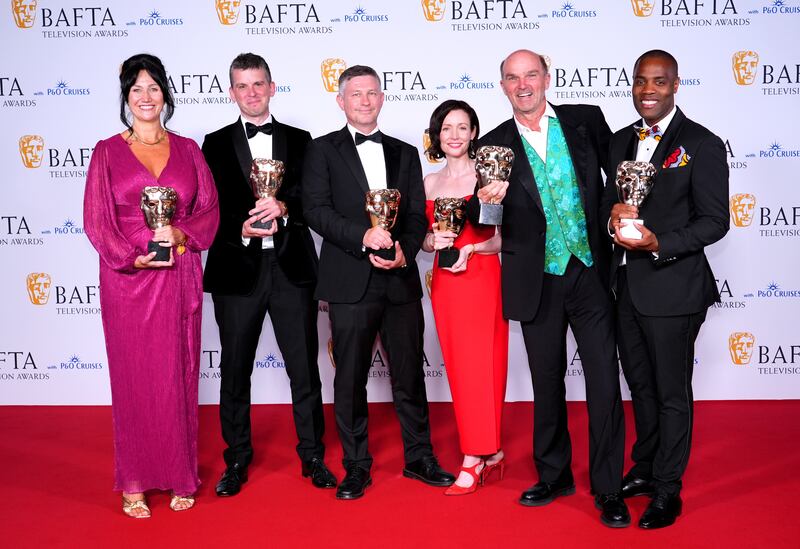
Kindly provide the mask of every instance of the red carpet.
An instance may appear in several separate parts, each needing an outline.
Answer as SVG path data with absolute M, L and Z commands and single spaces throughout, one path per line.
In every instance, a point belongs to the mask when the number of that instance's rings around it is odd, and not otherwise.
M 200 472 L 203 483 L 196 508 L 183 514 L 169 511 L 167 494 L 150 495 L 153 518 L 135 521 L 121 514 L 119 496 L 112 492 L 112 452 L 110 407 L 0 407 L 3 437 L 0 443 L 0 546 L 5 547 L 280 547 L 376 547 L 385 548 L 510 547 L 800 547 L 800 525 L 796 513 L 800 482 L 800 401 L 746 402 L 703 402 L 697 404 L 694 448 L 684 485 L 684 514 L 674 526 L 660 531 L 643 531 L 634 527 L 648 500 L 642 497 L 629 501 L 635 525 L 620 531 L 601 526 L 588 493 L 586 415 L 583 403 L 569 404 L 577 493 L 541 508 L 524 508 L 515 502 L 521 492 L 536 480 L 531 455 L 531 403 L 508 404 L 504 421 L 505 450 L 509 459 L 504 481 L 493 480 L 473 496 L 444 498 L 440 490 L 403 478 L 399 429 L 390 404 L 371 405 L 371 448 L 374 455 L 373 485 L 361 500 L 345 502 L 335 500 L 333 491 L 319 491 L 300 477 L 289 406 L 255 406 L 253 422 L 257 456 L 242 494 L 230 499 L 216 498 L 212 489 L 223 467 L 216 406 L 201 406 Z M 430 412 L 435 447 L 441 462 L 452 471 L 460 462 L 451 405 L 434 403 Z M 326 406 L 328 465 L 341 478 L 341 452 L 336 435 L 331 406 Z M 626 407 L 629 435 L 632 431 L 630 407 Z

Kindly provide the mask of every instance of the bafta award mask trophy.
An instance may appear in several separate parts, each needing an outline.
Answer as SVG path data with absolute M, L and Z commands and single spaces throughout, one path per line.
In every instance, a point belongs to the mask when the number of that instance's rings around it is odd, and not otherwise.
M 466 200 L 462 198 L 439 197 L 434 200 L 434 218 L 440 231 L 450 231 L 459 236 L 465 225 L 466 219 Z M 459 258 L 459 249 L 454 246 L 449 247 L 438 251 L 438 266 L 442 268 L 452 267 Z
M 285 169 L 284 163 L 278 160 L 258 158 L 254 158 L 252 162 L 250 177 L 250 181 L 253 192 L 256 199 L 272 197 L 275 197 L 281 185 Z M 272 220 L 256 220 L 251 226 L 257 229 L 266 229 L 268 230 L 272 228 Z
M 372 227 L 378 226 L 387 231 L 391 230 L 395 224 L 399 209 L 401 195 L 399 191 L 395 189 L 376 189 L 366 192 L 366 210 L 369 214 Z M 381 258 L 391 261 L 395 260 L 395 247 L 377 250 L 370 250 L 370 252 Z
M 476 152 L 476 171 L 478 178 L 478 184 L 481 188 L 487 186 L 491 180 L 500 180 L 505 181 L 509 180 L 514 159 L 514 153 L 510 148 L 497 146 L 482 146 Z M 502 204 L 486 203 L 480 203 L 479 223 L 487 225 L 502 225 L 503 209 Z
M 624 203 L 639 208 L 653 187 L 656 168 L 652 163 L 641 161 L 622 161 L 617 167 L 616 182 L 619 199 Z M 633 223 L 644 224 L 643 219 L 632 219 L 622 218 L 621 222 L 620 235 L 626 238 L 638 240 L 642 238 L 642 234 Z
M 170 225 L 176 210 L 178 197 L 176 192 L 172 187 L 149 186 L 142 189 L 140 207 L 143 212 L 146 224 L 151 230 Z M 148 241 L 148 253 L 157 252 L 152 261 L 170 261 L 170 247 L 161 246 L 155 241 Z

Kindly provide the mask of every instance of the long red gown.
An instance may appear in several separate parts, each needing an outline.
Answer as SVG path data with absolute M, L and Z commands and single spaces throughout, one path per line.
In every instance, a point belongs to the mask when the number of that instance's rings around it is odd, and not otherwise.
M 435 257 L 431 290 L 431 298 L 436 327 L 450 387 L 462 453 L 472 455 L 487 455 L 496 453 L 501 447 L 501 421 L 506 388 L 508 356 L 508 324 L 502 315 L 500 279 L 500 264 L 498 255 L 484 255 L 475 253 L 469 260 L 466 271 L 455 273 L 438 268 Z M 487 240 L 496 232 L 494 227 L 474 226 L 468 222 L 454 243 L 457 248 Z M 429 200 L 426 204 L 426 214 L 432 225 L 434 202 Z
M 218 225 L 217 194 L 213 179 L 197 144 L 190 139 L 170 133 L 170 157 L 158 180 L 142 165 L 119 134 L 97 143 L 93 153 L 88 173 L 84 198 L 84 225 L 86 233 L 99 255 L 100 302 L 111 384 L 115 456 L 115 489 L 134 494 L 152 489 L 172 490 L 178 495 L 194 494 L 200 484 L 197 461 L 198 387 L 201 328 L 202 282 L 201 251 L 210 247 Z M 170 268 L 134 269 L 135 257 L 147 254 L 147 243 L 154 233 L 146 226 L 139 204 L 142 187 L 154 185 L 173 187 L 178 194 L 177 209 L 172 222 L 188 236 L 184 255 L 174 254 L 175 264 Z

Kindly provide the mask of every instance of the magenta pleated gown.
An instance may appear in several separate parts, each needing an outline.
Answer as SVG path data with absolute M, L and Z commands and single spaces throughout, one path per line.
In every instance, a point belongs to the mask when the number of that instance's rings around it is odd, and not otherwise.
M 111 385 L 115 456 L 115 489 L 132 494 L 153 489 L 172 490 L 178 495 L 194 494 L 199 486 L 197 455 L 199 361 L 201 337 L 202 281 L 201 252 L 210 246 L 218 225 L 217 196 L 212 176 L 196 143 L 190 139 L 170 133 L 170 157 L 158 180 L 139 162 L 120 135 L 98 142 L 93 153 L 88 173 L 84 199 L 84 229 L 100 257 L 99 268 L 100 299 Z M 187 235 L 186 253 L 175 256 L 174 267 L 160 269 L 138 269 L 134 267 L 135 257 L 147 254 L 147 243 L 152 237 L 139 206 L 142 188 L 153 185 L 173 187 L 178 194 L 177 209 L 173 223 Z

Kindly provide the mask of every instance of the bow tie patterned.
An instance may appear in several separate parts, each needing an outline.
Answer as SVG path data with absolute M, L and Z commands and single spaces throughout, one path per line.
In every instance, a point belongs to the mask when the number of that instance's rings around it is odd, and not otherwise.
M 640 141 L 644 140 L 648 137 L 653 137 L 656 141 L 660 141 L 663 137 L 663 133 L 661 129 L 656 124 L 650 128 L 646 129 L 642 127 L 635 126 L 634 128 L 638 135 Z
M 249 122 L 245 122 L 245 127 L 247 138 L 250 139 L 257 135 L 260 132 L 265 133 L 263 134 L 271 135 L 273 131 L 272 123 L 270 122 L 264 124 L 260 126 L 253 124 Z
M 379 144 L 382 142 L 382 135 L 380 130 L 369 135 L 365 135 L 358 132 L 355 133 L 355 145 L 357 146 L 367 141 L 372 141 Z

